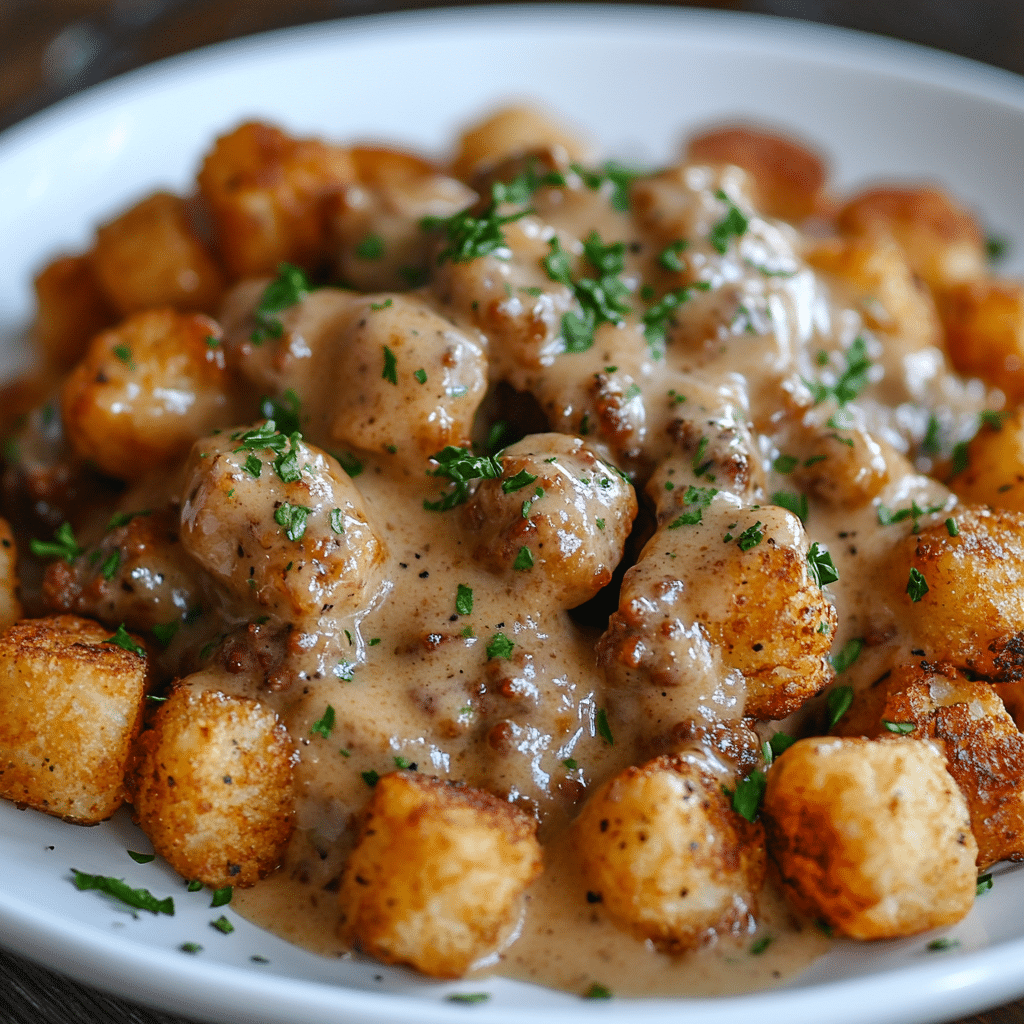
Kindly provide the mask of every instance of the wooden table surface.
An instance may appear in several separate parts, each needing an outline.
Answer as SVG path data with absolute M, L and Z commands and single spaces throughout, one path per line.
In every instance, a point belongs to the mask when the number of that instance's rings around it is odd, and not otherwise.
M 118 0 L 0 0 L 0 129 L 71 93 L 142 64 L 202 45 L 283 26 L 380 11 L 440 5 L 428 0 Z M 952 51 L 1024 74 L 1024 0 L 723 0 L 687 5 L 724 8 L 800 18 L 881 33 Z M 132 1004 L 80 985 L 13 954 L 0 951 L 0 1024 L 192 1024 L 178 1017 Z M 967 1018 L 957 1024 L 1024 1024 L 1023 1000 Z

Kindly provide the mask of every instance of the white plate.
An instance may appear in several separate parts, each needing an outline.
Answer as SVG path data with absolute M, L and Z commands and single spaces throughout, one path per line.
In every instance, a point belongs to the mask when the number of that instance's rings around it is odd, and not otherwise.
M 249 115 L 275 120 L 294 131 L 390 140 L 435 150 L 483 108 L 511 97 L 534 97 L 571 116 L 618 157 L 651 163 L 670 157 L 694 125 L 743 117 L 776 123 L 821 144 L 831 156 L 840 185 L 891 175 L 939 179 L 980 211 L 985 222 L 1024 247 L 1021 168 L 1024 163 L 1024 79 L 891 41 L 788 21 L 696 11 L 571 6 L 448 11 L 387 16 L 293 30 L 218 47 L 127 75 L 58 106 L 0 136 L 0 226 L 5 268 L 0 280 L 0 340 L 13 341 L 30 317 L 30 276 L 53 252 L 87 246 L 93 224 L 155 187 L 186 188 L 211 138 Z M 323 960 L 298 950 L 233 916 L 237 931 L 228 937 L 210 929 L 209 893 L 187 894 L 180 879 L 160 862 L 137 866 L 124 851 L 150 848 L 124 815 L 96 829 L 80 829 L 4 803 L 0 808 L 0 942 L 89 983 L 187 1015 L 248 1024 L 448 1022 L 463 1014 L 475 1021 L 579 1024 L 596 1020 L 728 1024 L 744 1019 L 837 1024 L 934 1021 L 1007 1000 L 1024 992 L 1024 871 L 1003 871 L 967 920 L 952 931 L 962 944 L 954 951 L 927 953 L 924 939 L 838 949 L 784 991 L 720 1000 L 583 1002 L 572 996 L 500 980 L 451 987 L 355 960 Z M 177 916 L 134 919 L 95 893 L 78 893 L 71 884 L 69 868 L 114 875 L 177 900 Z M 457 989 L 490 991 L 490 1002 L 462 1008 L 444 1000 Z M 194 957 L 176 950 L 186 940 L 206 947 Z

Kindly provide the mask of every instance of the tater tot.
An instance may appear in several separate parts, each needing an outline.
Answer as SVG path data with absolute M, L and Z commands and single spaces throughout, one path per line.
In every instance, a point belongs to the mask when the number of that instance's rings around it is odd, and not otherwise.
M 521 895 L 541 871 L 541 851 L 535 835 L 537 822 L 514 806 L 483 791 L 403 771 L 380 777 L 364 814 L 355 847 L 346 864 L 339 893 L 341 937 L 386 963 L 406 964 L 439 979 L 460 977 L 479 959 L 495 951 L 515 923 Z
M 198 174 L 198 183 L 213 220 L 218 251 L 232 279 L 273 273 L 283 260 L 311 271 L 330 259 L 329 211 L 332 200 L 356 176 L 348 151 L 315 139 L 299 140 L 270 125 L 250 121 L 218 139 Z
M 95 824 L 110 817 L 125 799 L 124 776 L 141 718 L 147 679 L 147 657 L 110 642 L 113 629 L 69 614 L 17 622 L 0 637 L 0 796 L 79 824 Z M 128 638 L 144 652 L 137 636 Z
M 513 105 L 499 109 L 483 120 L 465 130 L 460 138 L 453 165 L 455 175 L 466 180 L 481 168 L 522 152 L 544 146 L 562 147 L 572 160 L 580 161 L 587 156 L 590 147 L 575 130 L 539 109 L 523 105 Z
M 771 216 L 789 220 L 800 220 L 816 213 L 822 203 L 821 193 L 826 179 L 827 169 L 823 159 L 803 144 L 765 130 L 741 126 L 714 129 L 690 138 L 685 153 L 686 160 L 701 163 L 729 163 L 743 168 L 749 172 L 756 185 L 755 201 L 759 209 Z
M 113 477 L 130 481 L 183 455 L 195 439 L 230 416 L 224 360 L 218 341 L 221 332 L 214 322 L 202 314 L 180 314 L 169 308 L 135 314 L 116 328 L 98 335 L 90 345 L 85 357 L 65 381 L 61 393 L 61 409 L 67 434 L 77 453 Z
M 224 288 L 224 275 L 189 223 L 185 203 L 181 198 L 165 192 L 158 192 L 146 198 L 97 230 L 96 241 L 90 256 L 93 269 L 105 295 L 123 317 L 147 309 L 169 306 L 183 312 L 198 311 L 214 314 Z
M 129 781 L 135 817 L 155 849 L 183 878 L 199 880 L 211 887 L 250 886 L 276 868 L 294 828 L 294 795 L 292 789 L 294 749 L 287 731 L 272 709 L 253 699 L 190 686 L 188 678 L 174 688 L 156 712 L 151 726 L 139 738 L 139 761 Z
M 979 431 L 969 444 L 967 449 L 966 468 L 950 478 L 949 485 L 964 501 L 1024 513 L 1024 410 L 1018 408 L 1005 415 L 995 415 Z
M 33 340 L 44 362 L 55 370 L 66 371 L 81 358 L 94 335 L 115 322 L 116 314 L 101 288 L 88 256 L 62 256 L 48 264 L 34 279 L 37 307 L 36 318 L 33 328 Z
M 575 843 L 588 889 L 599 897 L 603 909 L 615 923 L 666 952 L 677 953 L 696 948 L 716 935 L 743 934 L 752 930 L 765 868 L 763 833 L 759 824 L 750 824 L 733 810 L 722 790 L 721 781 L 699 762 L 685 757 L 664 755 L 640 767 L 629 767 L 593 793 L 574 824 Z
M 18 596 L 19 582 L 17 572 L 17 549 L 14 537 L 9 524 L 6 520 L 0 518 L 0 634 L 11 626 L 22 616 L 22 608 Z
M 962 505 L 954 511 L 955 537 L 943 522 L 907 536 L 896 549 L 886 565 L 888 600 L 915 642 L 930 659 L 969 669 L 994 681 L 1012 681 L 1024 678 L 1024 514 Z
M 907 738 L 867 739 L 817 738 L 799 741 L 782 754 L 770 769 L 762 812 L 770 859 L 788 899 L 798 910 L 829 925 L 842 935 L 864 940 L 906 936 L 959 921 L 971 909 L 975 892 L 977 845 L 972 834 L 966 801 L 945 768 L 943 755 L 929 743 Z
M 939 313 L 945 330 L 946 348 L 954 367 L 962 373 L 976 375 L 1004 391 L 1011 403 L 1024 402 L 1024 285 L 1019 282 L 988 280 L 961 284 L 942 291 L 938 296 Z
M 984 236 L 974 216 L 956 203 L 948 193 L 933 187 L 900 188 L 888 186 L 867 190 L 848 201 L 837 216 L 838 227 L 846 234 L 861 235 L 883 232 L 892 236 L 905 254 L 913 271 L 935 290 L 960 282 L 983 277 L 987 272 Z
M 633 489 L 582 440 L 559 434 L 530 435 L 501 452 L 502 477 L 484 481 L 465 508 L 463 519 L 475 543 L 474 558 L 522 586 L 543 586 L 562 607 L 574 607 L 589 599 L 611 581 L 638 509 Z

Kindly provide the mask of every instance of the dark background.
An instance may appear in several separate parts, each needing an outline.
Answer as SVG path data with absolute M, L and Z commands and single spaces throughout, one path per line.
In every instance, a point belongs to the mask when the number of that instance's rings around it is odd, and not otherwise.
M 115 0 L 0 0 L 0 130 L 73 92 L 139 66 L 196 47 L 272 29 L 363 14 L 442 6 L 429 0 Z M 708 0 L 702 3 L 664 3 L 660 5 L 709 7 L 803 19 L 883 34 L 953 52 L 1024 75 L 1024 0 Z M 12 955 L 0 952 L 0 1024 L 184 1024 L 177 1017 L 137 1007 L 79 986 Z M 1024 1024 L 1024 1000 L 971 1018 L 961 1024 Z

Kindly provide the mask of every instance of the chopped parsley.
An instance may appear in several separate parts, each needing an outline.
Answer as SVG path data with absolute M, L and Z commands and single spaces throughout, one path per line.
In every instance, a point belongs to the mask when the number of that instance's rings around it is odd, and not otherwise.
M 582 998 L 589 999 L 598 999 L 605 1000 L 613 998 L 612 992 L 604 985 L 594 982 L 583 995 Z
M 349 452 L 344 451 L 340 451 L 333 454 L 346 474 L 351 478 L 353 478 L 361 474 L 363 470 L 363 466 L 362 462 Z
M 756 771 L 737 784 L 735 792 L 731 794 L 732 809 L 750 822 L 755 821 L 759 812 L 766 788 L 767 779 L 763 772 Z
M 280 398 L 265 396 L 261 399 L 260 410 L 261 414 L 265 419 L 274 421 L 278 430 L 285 434 L 290 434 L 300 430 L 300 423 L 301 401 L 293 389 L 288 388 Z
M 115 513 L 108 522 L 105 529 L 108 531 L 124 526 L 131 522 L 134 518 L 141 517 L 149 517 L 152 513 L 151 509 L 138 510 L 140 511 Z
M 395 755 L 393 758 L 394 763 L 397 768 L 401 770 L 409 770 L 416 771 L 417 767 L 416 764 L 403 756 L 399 755 Z
M 565 758 L 560 762 L 563 766 L 570 770 L 578 770 L 578 764 L 576 760 L 572 758 Z
M 87 874 L 72 868 L 76 888 L 80 890 L 97 890 L 105 893 L 133 908 L 147 911 L 154 914 L 174 915 L 174 904 L 172 896 L 161 900 L 155 897 L 146 888 L 131 888 L 123 880 L 107 876 Z
M 657 260 L 658 264 L 665 269 L 674 272 L 682 272 L 684 268 L 682 261 L 680 259 L 680 254 L 687 248 L 689 243 L 684 239 L 677 239 L 671 243 L 658 255 Z
M 764 953 L 771 944 L 773 940 L 771 936 L 764 936 L 754 941 L 751 946 L 749 951 L 751 955 L 760 955 Z
M 298 461 L 299 455 L 299 443 L 303 437 L 297 430 L 287 435 L 278 430 L 275 420 L 268 420 L 259 426 L 250 430 L 231 435 L 232 440 L 239 442 L 239 446 L 233 450 L 233 454 L 245 451 L 252 452 L 264 450 L 275 452 L 276 457 L 273 461 L 274 470 L 283 483 L 292 483 L 302 479 Z M 249 455 L 243 467 L 258 479 L 262 468 L 262 462 L 253 455 Z
M 853 638 L 847 642 L 832 660 L 832 663 L 835 671 L 840 674 L 850 668 L 857 660 L 864 646 L 864 640 L 861 638 Z
M 513 569 L 517 571 L 525 571 L 534 567 L 534 559 L 531 551 L 529 547 L 524 545 L 520 547 L 513 565 Z
M 131 653 L 143 658 L 147 657 L 145 649 L 136 643 L 129 634 L 122 623 L 118 627 L 114 635 L 100 642 L 113 644 Z
M 868 384 L 868 377 L 872 365 L 867 353 L 867 346 L 863 337 L 858 335 L 845 352 L 846 367 L 833 385 L 829 386 L 819 381 L 803 381 L 811 392 L 815 404 L 819 404 L 832 396 L 840 406 L 844 406 L 858 396 Z
M 783 732 L 777 732 L 771 736 L 768 742 L 773 758 L 777 758 L 786 750 L 796 742 L 795 738 Z
M 457 586 L 457 591 L 455 603 L 456 611 L 459 615 L 468 615 L 472 614 L 473 608 L 473 589 L 460 583 Z
M 740 549 L 745 552 L 750 550 L 760 544 L 763 539 L 763 524 L 758 520 L 754 525 L 743 531 L 736 540 L 736 542 Z
M 339 535 L 344 534 L 343 514 L 340 508 L 335 508 L 330 511 L 329 518 L 329 522 L 332 532 Z
M 950 537 L 955 537 L 959 535 L 959 528 L 955 518 L 951 517 L 946 519 L 945 524 L 948 533 Z
M 109 582 L 117 572 L 121 562 L 121 554 L 119 549 L 114 549 L 104 561 L 101 567 L 101 573 L 104 579 Z
M 380 777 L 379 773 L 372 769 L 361 772 L 361 777 L 366 785 L 373 789 L 379 781 Z
M 960 943 L 958 939 L 947 937 L 942 937 L 931 941 L 927 944 L 926 949 L 931 952 L 944 951 L 959 947 Z
M 504 493 L 507 494 L 512 493 L 521 489 L 536 481 L 537 476 L 529 473 L 527 470 L 523 469 L 512 477 L 503 481 L 501 486 Z
M 739 238 L 748 230 L 749 220 L 723 190 L 718 190 L 715 194 L 717 199 L 726 204 L 727 209 L 724 217 L 714 225 L 708 237 L 708 241 L 721 256 L 726 254 L 731 237 Z
M 489 255 L 508 258 L 507 244 L 502 228 L 530 213 L 528 208 L 505 215 L 498 215 L 498 206 L 503 203 L 523 204 L 529 200 L 529 184 L 524 178 L 509 184 L 499 182 L 492 184 L 490 203 L 476 216 L 468 208 L 447 218 L 427 217 L 420 223 L 424 229 L 443 228 L 447 243 L 437 256 L 438 265 L 447 261 L 455 263 L 468 262 Z
M 578 164 L 571 164 L 572 169 L 589 189 L 597 192 L 606 181 L 611 185 L 611 191 L 609 198 L 611 206 L 619 212 L 629 212 L 629 188 L 635 179 L 642 176 L 644 172 L 626 167 L 614 161 L 607 161 L 597 170 L 589 170 Z
M 487 659 L 509 659 L 515 644 L 502 632 L 497 632 L 491 638 L 486 646 Z
M 134 370 L 135 368 L 130 348 L 126 345 L 121 344 L 113 347 L 112 352 L 117 359 L 126 365 L 129 369 Z
M 413 376 L 421 385 L 426 383 L 428 378 L 425 369 L 421 368 L 414 372 Z
M 284 501 L 274 512 L 274 519 L 277 524 L 283 527 L 286 537 L 292 541 L 299 541 L 305 533 L 308 515 L 314 510 L 306 506 L 294 505 Z
M 312 724 L 310 731 L 311 734 L 318 734 L 327 740 L 330 736 L 336 721 L 336 715 L 335 710 L 332 706 L 328 704 L 322 717 Z
M 275 315 L 296 304 L 313 289 L 301 268 L 282 261 L 278 267 L 278 276 L 267 285 L 254 312 L 256 325 L 249 338 L 255 345 L 260 345 L 267 340 L 281 337 L 284 329 L 281 320 Z
M 386 344 L 383 348 L 383 358 L 384 362 L 381 377 L 393 385 L 397 385 L 397 359 L 393 352 Z
M 684 504 L 689 507 L 688 511 L 684 512 L 674 520 L 668 524 L 668 529 L 676 529 L 686 525 L 696 525 L 702 522 L 703 510 L 709 506 L 714 497 L 718 494 L 718 490 L 714 488 L 701 488 L 693 486 L 689 486 L 683 496 Z
M 615 744 L 608 720 L 606 708 L 601 708 L 597 710 L 595 718 L 595 725 L 597 733 L 603 740 L 611 746 Z
M 217 919 L 210 922 L 211 927 L 217 930 L 223 934 L 231 934 L 235 929 L 232 923 L 223 914 Z
M 229 885 L 213 890 L 212 897 L 210 908 L 216 908 L 227 905 L 231 902 L 233 894 L 233 887 Z
M 66 522 L 56 529 L 53 542 L 39 540 L 34 538 L 30 540 L 30 549 L 35 556 L 42 557 L 59 557 L 69 562 L 84 553 L 84 549 L 79 546 L 76 540 L 70 523 Z
M 969 441 L 962 441 L 953 446 L 951 457 L 951 468 L 950 477 L 956 476 L 965 471 L 970 464 Z
M 930 589 L 923 574 L 915 567 L 910 568 L 906 592 L 910 597 L 913 603 L 919 602 Z
M 197 954 L 203 951 L 203 945 L 193 942 L 184 942 L 178 946 L 180 951 L 189 954 Z
M 849 709 L 853 701 L 853 689 L 849 686 L 841 686 L 835 688 L 828 693 L 826 700 L 828 719 L 827 731 L 834 727 Z
M 839 581 L 839 575 L 832 561 L 830 553 L 817 542 L 813 542 L 810 547 L 807 557 L 807 561 L 809 572 L 815 583 L 822 586 Z
M 155 858 L 155 854 L 142 854 L 128 849 L 127 853 L 132 860 L 139 864 L 144 864 L 152 862 Z
M 463 993 L 459 993 L 451 993 L 446 997 L 449 1002 L 465 1004 L 476 1004 L 488 1001 L 491 994 L 483 992 Z
M 785 509 L 798 517 L 802 522 L 806 521 L 809 510 L 809 502 L 807 496 L 803 493 L 780 490 L 771 495 L 771 503 Z
M 431 511 L 443 511 L 448 510 L 466 501 L 469 495 L 468 484 L 477 479 L 496 479 L 502 476 L 502 467 L 495 457 L 487 456 L 475 456 L 468 449 L 452 446 L 448 446 L 430 458 L 439 465 L 437 469 L 427 471 L 427 475 L 446 478 L 456 485 L 437 502 L 424 501 L 424 509 Z
M 1004 260 L 1009 252 L 1011 247 L 1010 241 L 1007 237 L 998 235 L 989 234 L 985 242 L 986 256 L 990 263 L 996 264 Z
M 882 724 L 887 731 L 901 735 L 907 735 L 914 731 L 916 727 L 915 723 L 911 722 L 895 722 L 883 719 Z
M 780 454 L 773 462 L 773 467 L 775 471 L 781 474 L 788 474 L 799 465 L 799 459 L 793 456 L 784 454 Z
M 883 504 L 879 504 L 877 511 L 878 522 L 884 526 L 895 524 L 909 519 L 913 519 L 913 533 L 919 533 L 919 521 L 921 517 L 941 511 L 944 505 L 943 501 L 922 510 L 915 501 L 912 501 L 911 507 L 907 509 L 893 510 Z
M 384 256 L 385 250 L 384 242 L 379 235 L 371 233 L 361 240 L 356 246 L 354 251 L 357 258 L 368 261 L 373 261 L 381 259 Z
M 979 876 L 977 880 L 976 892 L 976 896 L 981 896 L 986 892 L 991 890 L 993 886 L 992 876 L 990 872 Z
M 653 356 L 661 359 L 664 355 L 668 327 L 677 309 L 691 298 L 695 290 L 708 290 L 711 284 L 702 281 L 667 292 L 660 300 L 649 307 L 643 316 L 645 338 Z M 684 396 L 677 396 L 673 390 L 668 393 L 673 400 L 673 405 L 686 400 Z
M 190 893 L 201 891 L 204 887 L 202 882 L 198 880 L 192 880 L 187 883 L 186 889 Z

